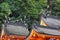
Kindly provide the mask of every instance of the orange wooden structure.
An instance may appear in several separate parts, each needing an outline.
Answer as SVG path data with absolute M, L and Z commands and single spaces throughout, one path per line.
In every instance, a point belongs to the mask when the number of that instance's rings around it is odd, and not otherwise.
M 33 30 L 32 31 L 30 35 L 27 39 L 28 40 L 60 40 L 60 36 L 56 36 L 50 35 L 41 34 Z
M 9 35 L 5 33 L 4 29 L 2 29 L 1 36 L 0 40 L 24 40 L 26 36 L 20 35 L 22 36 L 16 35 Z
M 13 35 L 7 35 L 3 32 L 1 35 L 1 36 L 0 40 L 24 40 L 25 38 L 25 36 L 21 36 Z
M 24 40 L 25 38 L 25 36 L 21 36 L 11 35 L 3 35 L 1 39 L 2 40 Z

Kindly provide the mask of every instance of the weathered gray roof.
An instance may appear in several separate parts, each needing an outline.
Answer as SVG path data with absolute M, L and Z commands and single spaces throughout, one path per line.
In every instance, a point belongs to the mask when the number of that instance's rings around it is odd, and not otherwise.
M 9 34 L 14 35 L 28 35 L 29 33 L 28 29 L 27 29 L 23 23 L 19 22 L 14 23 L 10 22 L 12 23 L 5 23 L 7 24 L 7 28 L 6 26 L 4 30 L 6 34 L 11 35 Z
M 42 17 L 41 19 L 49 26 L 51 27 L 60 28 L 60 18 L 54 17 L 56 18 L 52 17 L 48 17 L 46 18 Z
M 60 32 L 57 30 L 53 28 L 52 29 L 48 27 L 40 26 L 36 26 L 33 28 L 36 32 L 41 33 L 48 35 L 56 35 L 60 36 Z

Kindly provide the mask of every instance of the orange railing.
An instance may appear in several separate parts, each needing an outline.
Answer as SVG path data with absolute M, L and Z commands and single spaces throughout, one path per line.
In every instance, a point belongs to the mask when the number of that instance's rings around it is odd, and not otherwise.
M 30 35 L 27 39 L 28 40 L 53 40 L 51 39 L 56 40 L 60 40 L 60 36 L 56 36 L 50 35 L 41 34 L 33 30 L 32 31 Z
M 1 39 L 2 40 L 24 40 L 25 38 L 25 36 L 21 36 L 11 35 L 3 35 Z

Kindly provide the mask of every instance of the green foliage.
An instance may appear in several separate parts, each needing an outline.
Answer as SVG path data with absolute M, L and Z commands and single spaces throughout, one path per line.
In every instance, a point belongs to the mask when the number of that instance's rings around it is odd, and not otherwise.
M 12 10 L 13 11 L 17 11 L 17 14 L 20 14 L 20 17 L 22 15 L 26 15 L 30 16 L 34 18 L 37 18 L 39 14 L 39 12 L 40 12 L 42 8 L 46 7 L 47 3 L 46 5 L 47 0 L 37 0 L 39 1 L 33 0 L 5 0 L 6 3 L 7 1 L 8 5 L 9 3 Z
M 43 11 L 41 10 L 47 6 L 47 0 L 4 0 L 4 2 L 8 3 L 10 6 L 11 11 L 12 9 L 12 15 L 14 15 L 13 19 L 18 19 L 18 20 L 23 19 L 21 20 L 25 21 L 26 24 L 28 24 L 28 26 L 32 26 L 31 25 L 34 21 L 35 20 L 39 20 L 40 15 L 39 17 L 41 11 Z M 17 13 L 19 16 L 16 18 L 15 17 Z
M 53 2 L 52 6 L 53 4 L 52 9 L 52 14 L 56 16 L 60 16 L 60 0 L 53 0 Z
M 8 16 L 11 12 L 9 4 L 5 2 L 4 2 L 0 4 L 0 10 L 1 8 L 0 13 L 0 18 L 3 17 Z
M 33 22 L 35 20 L 40 20 L 37 18 L 41 17 L 39 16 L 41 13 L 42 9 L 46 8 L 47 6 L 47 0 L 4 0 L 0 5 L 0 10 L 1 8 L 0 12 L 0 16 L 4 16 L 10 14 L 11 12 L 13 16 L 12 19 L 16 19 L 20 20 L 21 18 L 24 22 L 25 20 L 25 24 L 26 23 L 30 26 Z M 53 3 L 52 8 L 52 14 L 54 15 L 58 15 L 59 17 L 60 13 L 60 0 L 52 0 L 52 5 Z M 18 13 L 18 17 L 16 18 L 16 16 Z
M 26 2 L 25 7 L 26 5 L 25 9 L 26 9 L 28 14 L 32 17 L 34 18 L 38 18 L 38 16 L 40 13 L 42 8 L 46 7 L 47 3 L 46 5 L 46 0 L 37 0 L 39 1 L 33 0 L 27 0 L 27 4 Z
M 21 1 L 19 0 L 3 0 L 9 4 L 13 12 L 14 11 L 20 9 L 20 7 Z

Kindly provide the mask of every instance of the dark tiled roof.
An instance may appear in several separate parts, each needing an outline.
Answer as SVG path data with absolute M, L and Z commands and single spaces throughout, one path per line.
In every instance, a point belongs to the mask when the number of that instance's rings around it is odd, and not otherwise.
M 57 30 L 60 29 L 55 27 L 51 26 L 53 27 L 47 26 L 43 26 L 39 24 L 35 24 L 35 26 L 33 23 L 32 28 L 33 28 L 37 27 L 35 28 L 42 27 L 40 28 L 52 29 Z
M 60 20 L 60 16 L 48 16 L 46 17 L 55 19 Z
M 59 33 L 58 28 L 46 26 L 42 26 L 38 24 L 35 24 L 32 26 L 33 30 L 34 30 L 39 33 L 42 34 L 49 35 L 60 36 L 60 31 Z
M 56 28 L 60 28 L 60 18 L 56 17 L 55 17 L 50 16 L 46 18 L 42 17 L 41 18 L 48 26 Z
M 29 31 L 28 30 L 22 22 L 10 22 L 5 24 L 7 24 L 7 28 L 6 26 L 4 30 L 6 34 L 11 35 L 28 35 L 29 33 Z

